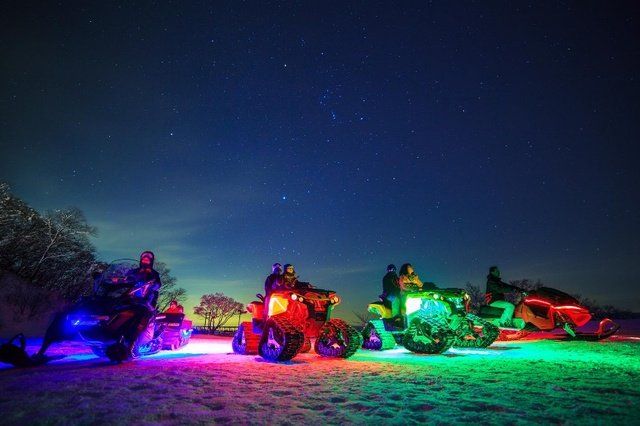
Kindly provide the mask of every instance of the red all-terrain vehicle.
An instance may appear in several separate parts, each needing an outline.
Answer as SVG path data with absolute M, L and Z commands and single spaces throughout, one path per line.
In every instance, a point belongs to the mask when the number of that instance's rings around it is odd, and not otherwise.
M 274 291 L 266 300 L 261 294 L 256 296 L 261 300 L 252 302 L 246 307 L 253 317 L 251 322 L 247 321 L 239 325 L 232 342 L 234 352 L 240 354 L 258 354 L 267 360 L 276 361 L 288 361 L 300 353 L 308 352 L 311 348 L 311 338 L 315 338 L 315 350 L 317 354 L 326 357 L 347 358 L 353 355 L 362 344 L 362 339 L 360 333 L 340 319 L 331 318 L 332 310 L 341 301 L 335 292 L 311 287 L 300 288 Z

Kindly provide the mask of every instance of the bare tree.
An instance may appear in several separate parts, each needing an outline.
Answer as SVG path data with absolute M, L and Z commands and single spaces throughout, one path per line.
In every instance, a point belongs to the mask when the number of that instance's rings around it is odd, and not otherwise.
M 91 274 L 96 262 L 94 248 L 88 238 L 96 233 L 96 229 L 88 224 L 84 216 L 80 210 L 73 208 L 51 211 L 42 215 L 30 207 L 22 200 L 10 193 L 8 184 L 0 182 L 0 268 L 14 273 L 23 279 L 41 288 L 53 291 L 65 299 L 72 299 L 90 290 Z
M 475 285 L 468 281 L 465 286 L 465 291 L 469 294 L 470 298 L 470 308 L 472 312 L 478 312 L 479 308 L 486 303 L 485 298 L 485 293 L 481 290 L 479 286 Z
M 525 292 L 530 292 L 536 290 L 546 285 L 539 279 L 535 280 L 525 278 L 518 280 L 510 280 L 508 283 L 519 288 Z M 515 291 L 505 295 L 506 300 L 516 305 L 520 300 L 522 292 Z
M 244 305 L 230 297 L 226 296 L 222 293 L 216 293 L 214 294 L 208 294 L 201 296 L 200 304 L 194 308 L 194 314 L 204 318 L 204 327 L 209 327 L 213 332 L 225 324 L 235 315 L 244 309 Z
M 31 280 L 35 279 L 43 264 L 54 259 L 64 259 L 70 257 L 70 249 L 86 246 L 90 246 L 89 237 L 97 235 L 96 229 L 87 223 L 83 213 L 79 209 L 73 208 L 68 209 L 49 211 L 43 216 L 44 230 L 36 261 L 32 268 Z
M 367 310 L 368 311 L 352 311 L 355 317 L 358 319 L 360 327 L 364 327 L 370 320 L 378 319 L 380 317 L 372 313 Z
M 0 268 L 18 273 L 29 265 L 30 249 L 39 242 L 39 231 L 43 226 L 43 222 L 39 213 L 30 207 L 23 201 L 11 193 L 8 183 L 0 182 Z

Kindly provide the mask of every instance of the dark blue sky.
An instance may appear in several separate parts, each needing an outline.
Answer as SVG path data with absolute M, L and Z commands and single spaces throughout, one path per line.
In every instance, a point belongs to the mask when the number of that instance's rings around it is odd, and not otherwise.
M 489 265 L 499 264 L 506 279 L 539 278 L 549 285 L 628 308 L 640 309 L 638 286 L 640 255 L 638 143 L 640 134 L 640 13 L 636 2 L 498 2 L 380 3 L 367 1 L 352 3 L 149 2 L 116 6 L 101 2 L 68 4 L 5 2 L 0 8 L 0 178 L 11 182 L 15 193 L 39 209 L 77 205 L 101 231 L 94 244 L 105 259 L 130 256 L 149 248 L 171 267 L 194 301 L 204 292 L 222 291 L 246 302 L 259 290 L 273 260 L 295 263 L 301 278 L 343 294 L 342 315 L 362 309 L 380 293 L 380 280 L 387 263 L 412 262 L 423 279 L 447 286 L 462 286 L 467 280 L 482 285 Z

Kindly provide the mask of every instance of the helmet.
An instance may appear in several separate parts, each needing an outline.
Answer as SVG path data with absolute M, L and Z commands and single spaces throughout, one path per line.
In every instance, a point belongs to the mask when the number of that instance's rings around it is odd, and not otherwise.
M 276 262 L 272 266 L 272 273 L 276 274 L 281 274 L 282 272 L 282 266 L 281 264 Z
M 396 272 L 396 266 L 393 264 L 389 264 L 387 267 L 387 272 Z
M 491 266 L 489 270 L 489 272 L 490 274 L 495 276 L 500 277 L 500 271 L 498 267 L 499 266 Z
M 144 267 L 153 268 L 155 257 L 154 253 L 150 251 L 145 251 L 141 253 L 140 258 L 140 268 Z

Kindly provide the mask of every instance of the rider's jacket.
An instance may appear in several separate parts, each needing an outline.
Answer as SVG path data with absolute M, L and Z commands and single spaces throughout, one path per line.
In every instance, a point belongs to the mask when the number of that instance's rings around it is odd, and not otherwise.
M 138 296 L 145 299 L 154 309 L 156 306 L 159 294 L 159 290 L 161 286 L 161 280 L 158 272 L 151 268 L 144 268 L 140 267 L 129 271 L 129 275 L 133 276 L 138 286 L 143 286 L 148 285 L 144 292 Z
M 398 284 L 398 275 L 394 272 L 389 272 L 383 277 L 382 282 L 383 290 L 382 297 L 386 299 L 386 298 L 391 297 L 399 297 L 400 293 L 400 288 Z
M 283 279 L 283 277 L 281 274 L 273 273 L 266 278 L 265 283 L 265 297 L 270 295 L 272 291 L 273 291 L 281 287 Z
M 503 282 L 500 278 L 490 274 L 487 276 L 486 291 L 486 298 L 489 303 L 497 301 L 501 301 L 505 300 L 505 294 L 515 290 L 519 290 L 519 288 Z

